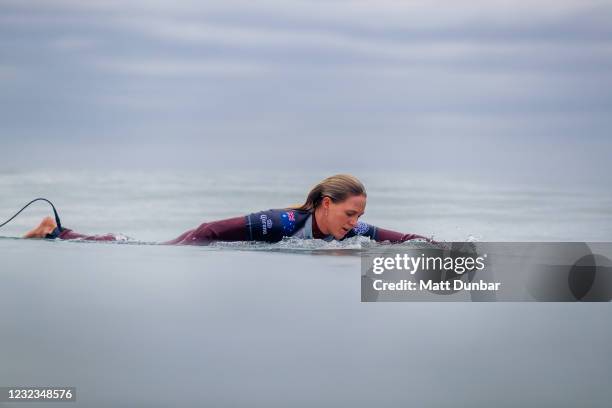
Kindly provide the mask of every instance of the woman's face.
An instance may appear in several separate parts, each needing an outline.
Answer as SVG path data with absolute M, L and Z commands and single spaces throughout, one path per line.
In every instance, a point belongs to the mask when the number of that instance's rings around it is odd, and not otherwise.
M 323 214 L 324 225 L 319 226 L 323 232 L 333 235 L 335 239 L 341 239 L 353 228 L 357 225 L 358 220 L 364 213 L 366 205 L 366 197 L 363 195 L 352 196 L 341 202 L 335 203 L 328 197 L 324 197 L 321 205 Z

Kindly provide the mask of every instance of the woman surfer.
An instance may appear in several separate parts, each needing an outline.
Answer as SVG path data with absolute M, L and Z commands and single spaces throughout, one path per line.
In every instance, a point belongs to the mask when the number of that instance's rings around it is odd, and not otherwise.
M 356 178 L 350 175 L 340 174 L 325 179 L 312 188 L 307 197 L 305 203 L 298 207 L 268 210 L 228 219 L 205 223 L 194 229 L 185 232 L 175 239 L 162 243 L 173 245 L 201 245 L 216 241 L 254 241 L 277 242 L 286 237 L 293 237 L 305 239 L 341 240 L 355 236 L 365 236 L 377 241 L 401 242 L 416 239 L 422 240 L 427 238 L 413 234 L 405 234 L 376 227 L 358 220 L 365 211 L 367 195 L 363 184 Z M 53 218 L 45 217 L 38 227 L 25 234 L 24 238 L 44 238 L 77 239 L 101 241 L 113 241 L 117 239 L 114 235 L 88 235 L 77 233 L 70 229 L 58 228 Z

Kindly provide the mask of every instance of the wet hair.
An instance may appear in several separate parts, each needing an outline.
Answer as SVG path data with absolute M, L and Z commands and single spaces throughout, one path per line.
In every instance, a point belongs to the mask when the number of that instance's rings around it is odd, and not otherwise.
M 316 208 L 320 206 L 324 197 L 329 197 L 335 203 L 342 202 L 350 197 L 362 195 L 367 196 L 364 185 L 354 176 L 346 174 L 339 174 L 326 178 L 313 187 L 308 194 L 305 202 L 300 206 L 292 207 L 292 209 L 303 211 L 313 212 Z

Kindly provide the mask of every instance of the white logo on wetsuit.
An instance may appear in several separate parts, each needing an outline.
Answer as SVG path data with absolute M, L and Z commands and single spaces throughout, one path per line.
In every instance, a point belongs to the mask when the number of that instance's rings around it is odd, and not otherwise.
M 260 219 L 262 223 L 262 234 L 265 235 L 267 234 L 269 228 L 270 229 L 271 228 L 273 224 L 272 220 L 267 217 L 267 215 L 263 214 L 260 217 Z

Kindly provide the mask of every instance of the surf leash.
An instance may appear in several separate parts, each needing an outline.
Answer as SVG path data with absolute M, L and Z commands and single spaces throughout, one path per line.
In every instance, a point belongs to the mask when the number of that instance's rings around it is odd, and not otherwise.
M 52 233 L 46 235 L 45 238 L 49 239 L 53 239 L 58 237 L 63 230 L 61 225 L 60 218 L 56 209 L 52 202 L 45 198 L 36 198 L 28 203 L 10 218 L 6 221 L 0 224 L 0 228 L 6 225 L 16 217 L 24 210 L 33 203 L 37 201 L 44 201 L 50 204 L 53 210 L 56 223 L 57 226 Z

